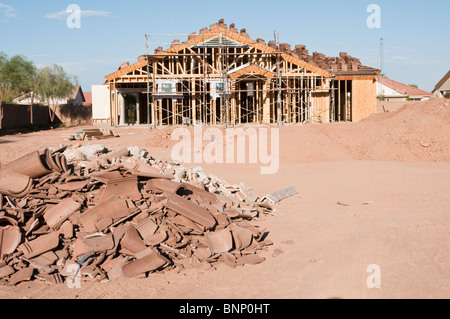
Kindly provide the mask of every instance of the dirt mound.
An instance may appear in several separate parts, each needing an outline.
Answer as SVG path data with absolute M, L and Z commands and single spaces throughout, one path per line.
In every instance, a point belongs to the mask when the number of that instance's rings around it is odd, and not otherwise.
M 396 111 L 373 115 L 358 123 L 341 123 L 287 127 L 281 128 L 280 133 L 281 160 L 289 162 L 318 162 L 360 160 L 383 161 L 395 161 L 448 162 L 450 150 L 450 100 L 441 98 L 424 102 L 408 103 Z
M 172 141 L 171 138 L 172 134 L 175 129 L 174 127 L 165 127 L 165 128 L 154 130 L 152 132 L 151 137 L 147 142 L 149 147 L 162 148 L 167 148 L 176 143 L 176 141 Z
M 406 103 L 401 107 L 397 111 L 377 114 L 372 115 L 362 121 L 365 123 L 385 121 L 390 120 L 393 124 L 396 122 L 403 123 L 406 121 L 413 121 L 421 125 L 434 125 L 437 123 L 444 123 L 448 124 L 450 120 L 450 100 L 443 98 L 436 98 L 428 101 L 412 103 Z
M 375 160 L 427 161 L 449 161 L 448 155 L 450 151 L 450 101 L 446 99 L 440 98 L 423 102 L 419 102 L 405 105 L 395 112 L 374 115 L 355 126 L 355 134 L 358 129 L 362 134 L 355 135 L 355 139 L 360 143 L 354 148 L 359 150 L 360 154 L 364 154 L 368 159 Z M 362 159 L 358 157 L 355 159 Z

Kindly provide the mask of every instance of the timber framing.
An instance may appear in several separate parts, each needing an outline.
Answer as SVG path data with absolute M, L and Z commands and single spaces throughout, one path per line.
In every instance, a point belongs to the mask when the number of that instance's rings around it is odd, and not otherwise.
M 359 64 L 348 72 L 346 65 L 354 62 L 346 55 L 333 61 L 332 65 L 325 66 L 288 49 L 282 45 L 251 39 L 243 28 L 239 34 L 233 24 L 229 30 L 222 20 L 208 28 L 201 29 L 199 34 L 190 34 L 185 42 L 173 41 L 170 47 L 164 50 L 160 47 L 156 48 L 155 53 L 140 56 L 137 62 L 131 65 L 125 64 L 117 71 L 105 76 L 110 92 L 111 125 L 140 124 L 148 124 L 154 126 L 174 125 L 223 124 L 227 125 L 285 123 L 319 123 L 339 121 L 352 121 L 355 107 L 353 94 L 366 94 L 352 91 L 354 81 L 368 81 L 366 86 L 354 86 L 365 89 L 380 71 Z

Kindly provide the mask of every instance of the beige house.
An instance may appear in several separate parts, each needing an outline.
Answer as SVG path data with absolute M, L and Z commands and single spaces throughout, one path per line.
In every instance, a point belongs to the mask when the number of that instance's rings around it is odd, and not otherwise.
M 377 76 L 377 94 L 378 98 L 387 101 L 425 101 L 430 99 L 433 97 L 432 93 L 420 89 L 382 76 Z
M 75 85 L 73 89 L 71 94 L 67 97 L 62 99 L 57 99 L 51 104 L 58 105 L 82 105 L 85 101 L 84 95 L 80 85 Z M 14 103 L 24 105 L 31 105 L 31 92 L 21 96 L 13 100 Z M 34 104 L 43 104 L 39 96 L 35 95 L 33 101 Z
M 435 97 L 443 97 L 450 98 L 450 70 L 437 84 L 432 92 L 433 93 Z

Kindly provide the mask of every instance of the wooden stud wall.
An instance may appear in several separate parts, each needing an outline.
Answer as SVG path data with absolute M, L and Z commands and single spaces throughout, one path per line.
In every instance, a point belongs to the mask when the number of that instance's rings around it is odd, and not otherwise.
M 151 92 L 157 93 L 156 79 L 175 79 L 180 81 L 177 92 L 183 94 L 181 99 L 152 97 L 155 125 L 182 125 L 185 116 L 194 124 L 205 119 L 208 124 L 218 124 L 225 123 L 233 125 L 247 123 L 277 123 L 281 121 L 288 123 L 318 122 L 320 117 L 322 122 L 328 122 L 330 118 L 330 89 L 331 74 L 285 53 L 280 54 L 281 64 L 277 63 L 276 51 L 264 45 L 252 44 L 241 48 L 203 48 L 190 45 L 174 45 L 160 55 L 150 57 L 148 70 L 146 61 L 141 61 L 107 76 L 113 92 L 117 89 L 146 87 L 149 77 Z M 231 94 L 229 98 L 222 97 L 215 100 L 211 99 L 211 90 L 204 87 L 205 79 L 224 79 L 231 82 Z M 112 118 L 115 124 L 119 124 L 120 104 L 118 94 L 114 94 Z M 244 66 L 249 62 L 251 67 L 224 76 L 221 71 L 223 67 L 228 71 Z M 253 82 L 253 97 L 249 96 L 249 92 L 245 85 L 249 82 Z M 277 111 L 283 107 L 283 114 Z M 202 41 L 196 38 L 200 46 Z

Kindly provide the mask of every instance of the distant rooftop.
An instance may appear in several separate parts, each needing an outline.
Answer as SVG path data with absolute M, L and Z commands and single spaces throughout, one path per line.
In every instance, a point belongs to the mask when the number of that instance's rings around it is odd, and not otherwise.
M 412 96 L 432 96 L 433 94 L 429 92 L 416 88 L 412 86 L 395 81 L 386 77 L 381 76 L 377 76 L 377 81 L 390 88 L 393 89 L 401 94 Z

